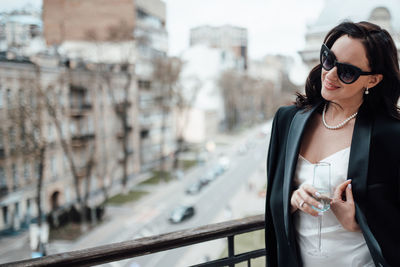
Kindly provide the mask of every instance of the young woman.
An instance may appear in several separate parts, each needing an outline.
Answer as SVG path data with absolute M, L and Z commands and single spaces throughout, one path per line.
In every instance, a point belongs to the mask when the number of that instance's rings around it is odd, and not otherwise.
M 311 71 L 306 83 L 305 95 L 298 94 L 295 105 L 278 109 L 274 119 L 268 155 L 267 169 L 268 183 L 266 205 L 266 245 L 268 266 L 290 267 L 301 266 L 309 267 L 350 266 L 400 266 L 400 115 L 397 103 L 400 93 L 400 76 L 397 50 L 389 33 L 378 26 L 367 22 L 354 23 L 345 22 L 332 29 L 326 36 L 320 52 L 320 64 Z M 307 252 L 316 247 L 317 229 L 317 216 L 321 216 L 312 206 L 317 207 L 320 203 L 316 201 L 320 193 L 312 185 L 314 164 L 321 161 L 328 162 L 331 166 L 331 179 L 334 193 L 331 202 L 331 209 L 324 213 L 322 223 L 322 242 L 324 250 L 324 256 L 313 255 Z

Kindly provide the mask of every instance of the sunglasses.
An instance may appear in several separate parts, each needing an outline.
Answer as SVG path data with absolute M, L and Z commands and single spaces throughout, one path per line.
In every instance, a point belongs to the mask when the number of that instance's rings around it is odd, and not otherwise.
M 335 55 L 331 51 L 325 44 L 322 44 L 320 55 L 320 62 L 323 68 L 327 71 L 332 70 L 336 65 L 337 69 L 337 74 L 340 80 L 341 81 L 346 84 L 350 84 L 354 82 L 362 75 L 369 75 L 376 74 L 373 72 L 364 72 L 359 68 L 350 64 L 342 63 L 338 62 Z

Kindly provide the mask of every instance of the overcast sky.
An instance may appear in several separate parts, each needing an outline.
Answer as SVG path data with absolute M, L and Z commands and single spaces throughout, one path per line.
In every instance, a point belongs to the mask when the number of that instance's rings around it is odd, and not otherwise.
M 254 59 L 259 58 L 267 54 L 294 54 L 304 46 L 304 36 L 307 24 L 315 20 L 319 14 L 325 0 L 214 0 L 165 0 L 167 7 L 167 28 L 169 35 L 169 45 L 171 54 L 178 55 L 189 46 L 189 32 L 190 28 L 202 25 L 209 25 L 216 26 L 226 24 L 244 27 L 248 29 L 249 46 L 249 56 Z M 42 0 L 0 0 L 0 9 L 3 11 L 9 11 L 29 4 L 40 9 Z

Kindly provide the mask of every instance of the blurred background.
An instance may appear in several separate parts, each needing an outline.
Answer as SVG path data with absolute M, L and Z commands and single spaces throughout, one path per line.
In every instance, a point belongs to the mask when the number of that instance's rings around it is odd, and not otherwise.
M 263 213 L 266 184 L 265 165 L 272 117 L 279 106 L 292 104 L 295 92 L 302 92 L 307 74 L 319 62 L 319 50 L 324 37 L 331 28 L 344 20 L 373 22 L 388 30 L 400 48 L 400 0 L 363 1 L 315 0 L 196 0 L 0 0 L 0 263 L 81 249 L 236 219 Z M 146 256 L 108 264 L 114 266 L 185 266 L 218 258 L 226 254 L 226 243 L 214 241 L 209 244 Z M 263 247 L 263 231 L 242 238 L 244 250 L 254 246 Z M 266 266 L 262 259 L 253 266 Z

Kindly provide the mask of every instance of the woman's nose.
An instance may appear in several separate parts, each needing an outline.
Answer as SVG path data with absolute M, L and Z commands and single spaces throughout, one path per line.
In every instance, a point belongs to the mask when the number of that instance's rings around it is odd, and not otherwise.
M 326 77 L 330 78 L 329 79 L 334 81 L 338 79 L 337 68 L 337 66 L 336 66 L 331 69 L 332 70 L 327 71 Z

